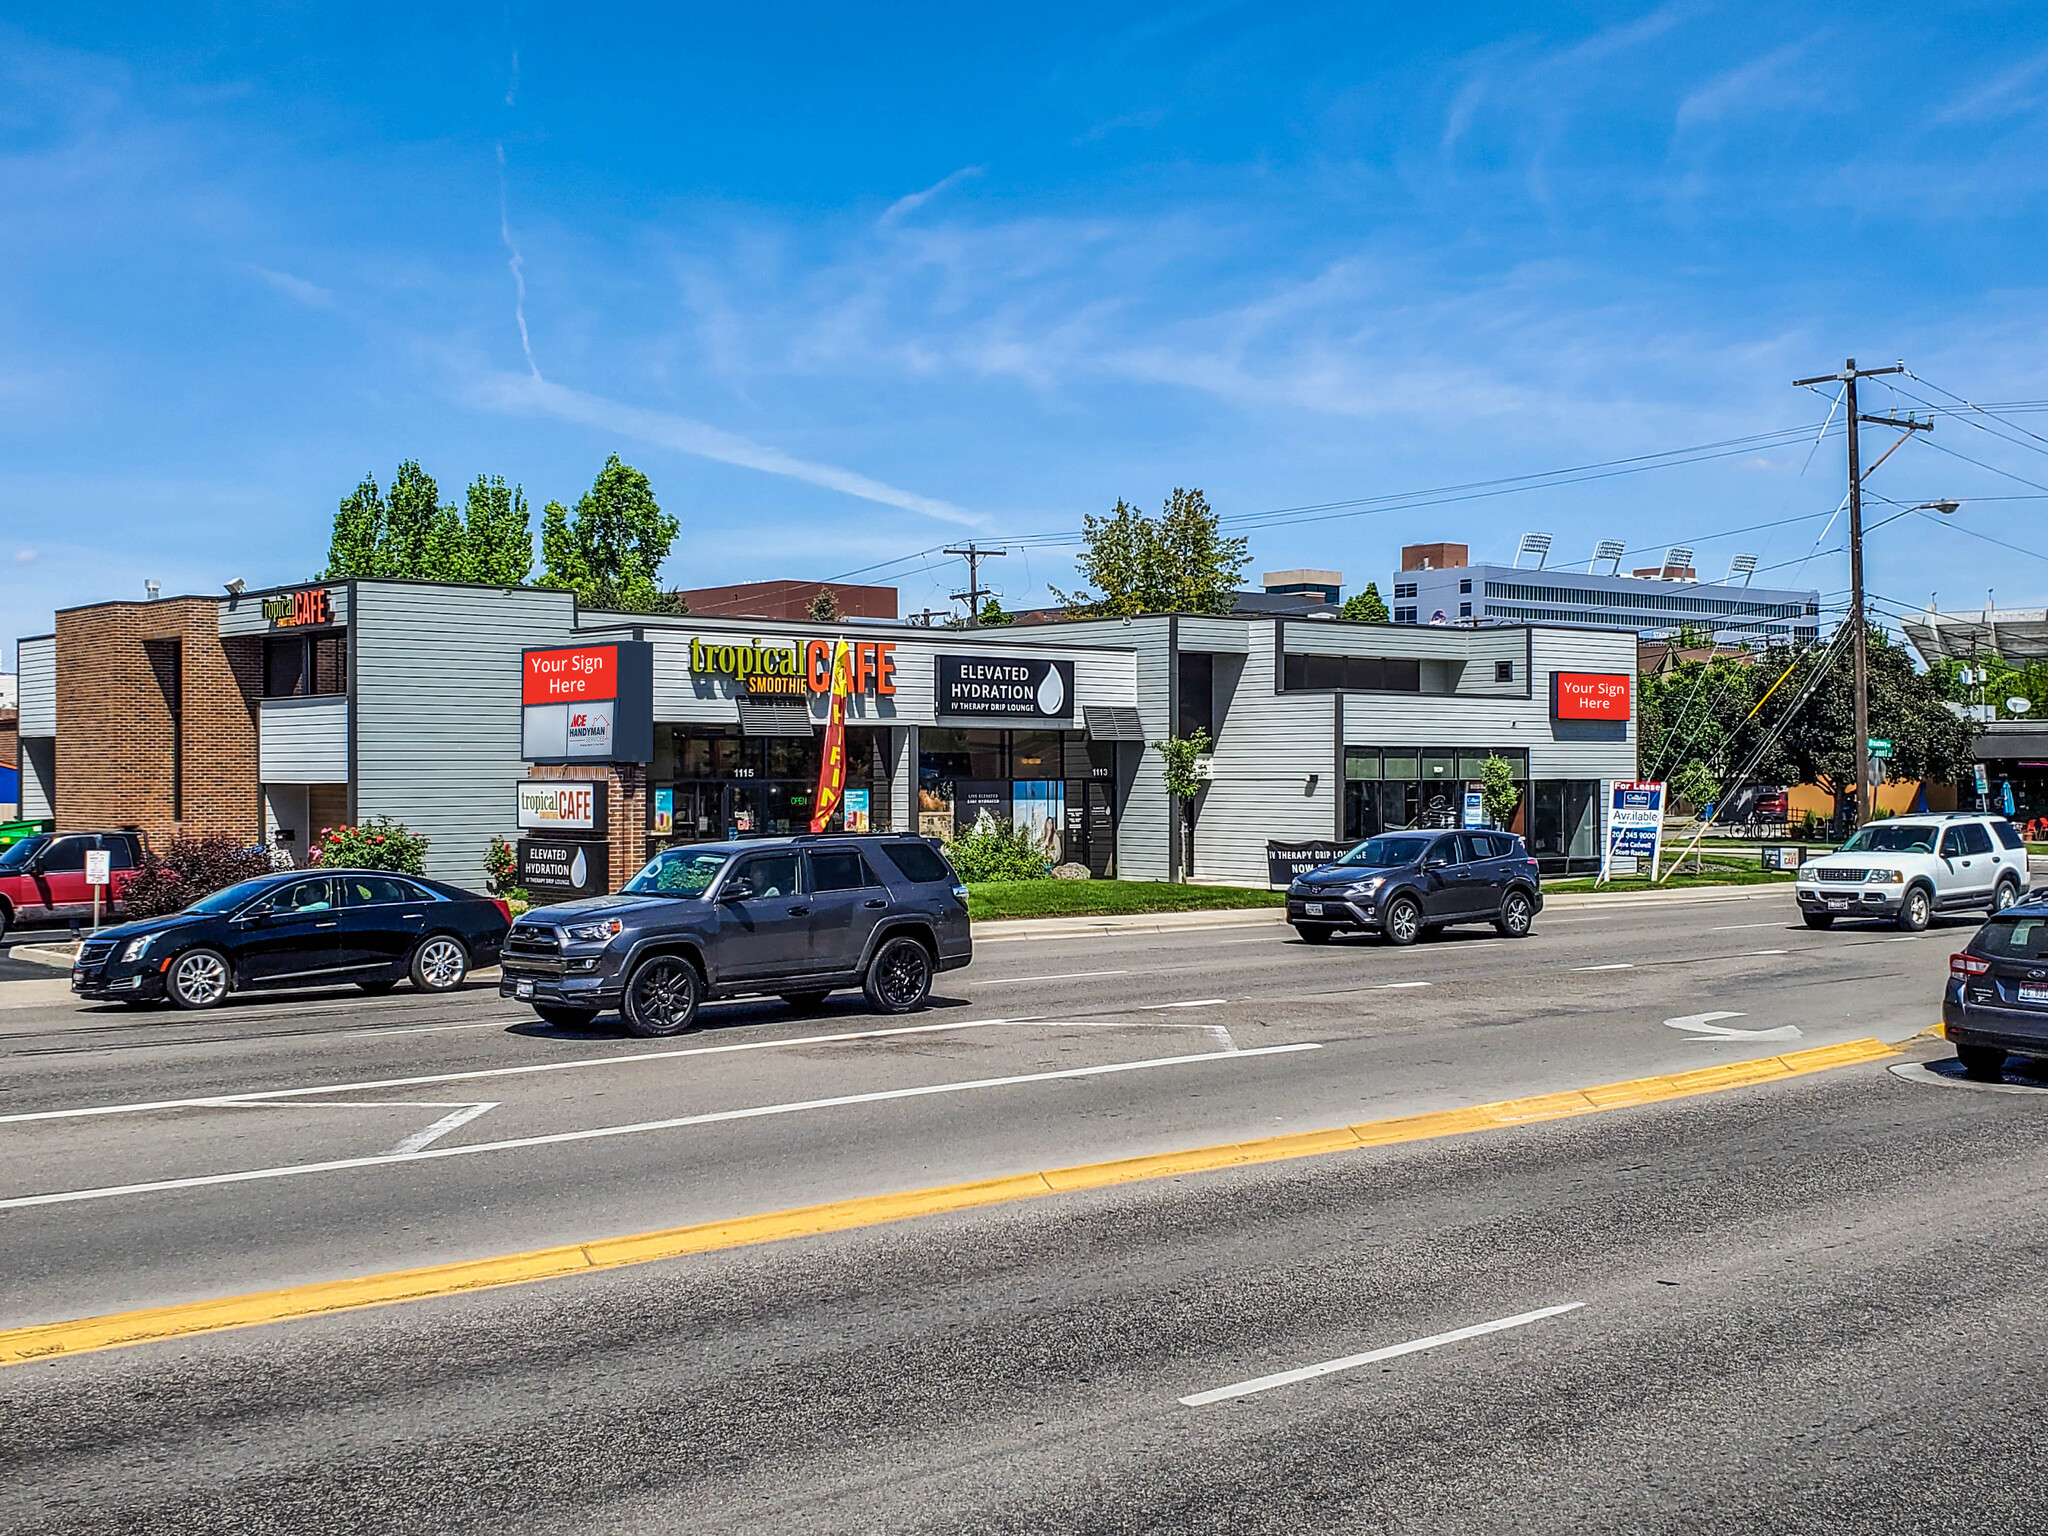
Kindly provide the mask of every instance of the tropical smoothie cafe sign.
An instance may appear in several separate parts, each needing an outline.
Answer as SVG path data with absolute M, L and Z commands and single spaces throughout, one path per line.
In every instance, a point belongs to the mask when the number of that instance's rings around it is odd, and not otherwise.
M 846 651 L 850 692 L 887 697 L 896 694 L 894 642 L 813 640 L 803 643 L 753 639 L 740 643 L 694 636 L 690 642 L 690 670 L 693 678 L 727 678 L 740 685 L 750 697 L 829 695 L 834 692 L 835 646 Z

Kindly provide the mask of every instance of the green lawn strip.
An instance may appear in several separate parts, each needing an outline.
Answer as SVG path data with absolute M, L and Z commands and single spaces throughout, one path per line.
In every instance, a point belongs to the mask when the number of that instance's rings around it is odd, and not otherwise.
M 1722 858 L 1706 855 L 1700 859 L 1701 870 L 1698 874 L 1674 872 L 1654 886 L 1646 875 L 1612 879 L 1602 884 L 1589 877 L 1558 881 L 1546 880 L 1542 886 L 1546 895 L 1585 892 L 1635 892 L 1693 887 L 1792 883 L 1796 877 L 1792 871 L 1762 870 L 1754 859 Z
M 969 886 L 969 914 L 974 921 L 1070 916 L 1104 916 L 1199 910 L 1221 910 L 1284 906 L 1285 893 L 1253 888 L 1107 880 L 1047 880 L 980 882 Z

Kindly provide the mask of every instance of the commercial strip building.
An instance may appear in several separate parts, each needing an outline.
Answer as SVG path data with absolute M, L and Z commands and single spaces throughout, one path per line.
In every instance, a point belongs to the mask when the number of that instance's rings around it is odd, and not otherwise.
M 1180 877 L 1180 850 L 1156 741 L 1205 729 L 1215 743 L 1195 839 L 1198 877 L 1265 884 L 1269 843 L 1335 842 L 1423 819 L 1454 821 L 1484 757 L 1507 757 L 1526 789 L 1514 825 L 1552 869 L 1596 860 L 1603 782 L 1635 776 L 1632 632 L 1536 625 L 1472 629 L 1364 625 L 1290 616 L 1173 617 L 962 631 L 872 622 L 836 624 L 581 612 L 571 593 L 361 579 L 264 592 L 105 604 L 58 613 L 54 633 L 19 642 L 24 810 L 72 827 L 139 826 L 155 838 L 212 831 L 306 849 L 326 826 L 389 815 L 430 838 L 429 873 L 480 886 L 489 839 L 525 835 L 528 876 L 550 890 L 614 888 L 656 847 L 674 841 L 806 830 L 811 819 L 834 650 L 848 645 L 855 690 L 847 706 L 847 795 L 832 824 L 946 833 L 986 814 L 1028 829 L 1053 859 L 1136 880 Z
M 1619 574 L 1620 545 L 1608 545 L 1609 574 L 1469 563 L 1467 545 L 1442 543 L 1406 546 L 1387 601 L 1396 623 L 1451 624 L 1492 623 L 1624 627 L 1643 635 L 1667 635 L 1683 628 L 1706 630 L 1722 641 L 1804 643 L 1818 638 L 1819 592 L 1812 590 L 1756 588 L 1729 580 L 1723 583 L 1698 582 L 1688 551 L 1673 550 L 1662 567 Z
M 1976 762 L 1962 786 L 1966 802 L 2025 821 L 2048 817 L 2048 717 L 1992 719 L 2004 700 L 1993 695 L 1972 709 L 1987 717 L 1972 749 Z M 1948 660 L 1969 663 L 1996 659 L 2022 668 L 2048 659 L 2048 609 L 1997 609 L 1988 602 L 1982 610 L 1964 614 L 1942 613 L 1932 609 L 1902 616 L 1904 634 L 1929 666 Z

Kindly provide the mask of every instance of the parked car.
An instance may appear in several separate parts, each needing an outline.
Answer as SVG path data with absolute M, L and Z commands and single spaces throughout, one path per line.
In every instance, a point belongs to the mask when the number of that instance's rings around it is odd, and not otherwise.
M 1964 950 L 1953 955 L 1943 1006 L 1944 1032 L 1968 1076 L 1994 1080 L 2002 1074 L 2008 1053 L 2048 1058 L 2048 900 L 2029 900 L 1994 914 L 1979 927 Z
M 1297 876 L 1288 888 L 1288 920 L 1305 942 L 1321 945 L 1341 931 L 1379 932 L 1392 944 L 1403 945 L 1457 923 L 1491 922 L 1504 937 L 1526 937 L 1543 902 L 1538 866 L 1517 835 L 1487 830 L 1436 832 L 1424 830 L 1382 834 L 1359 843 L 1335 863 Z
M 373 871 L 282 872 L 247 880 L 201 898 L 181 912 L 106 929 L 83 943 L 72 973 L 72 990 L 87 1000 L 138 1004 L 165 999 L 185 1009 L 211 1008 L 235 990 L 353 983 L 367 992 L 385 992 L 407 977 L 421 991 L 439 994 L 459 987 L 472 969 L 496 964 L 510 922 L 506 904 L 439 881 Z
M 2027 854 L 2019 833 L 2005 817 L 1972 813 L 1947 813 L 1874 821 L 1859 829 L 1835 852 L 1808 861 L 1799 868 L 1794 894 L 1807 927 L 1826 930 L 1839 917 L 1883 918 L 1910 932 L 1924 930 L 1935 914 L 1982 909 L 1997 913 L 2020 901 L 2028 876 Z
M 778 995 L 797 1007 L 817 1006 L 832 990 L 859 986 L 875 1011 L 902 1014 L 924 1006 L 934 974 L 966 966 L 972 958 L 965 889 L 935 843 L 912 835 L 821 834 L 672 847 L 658 854 L 618 894 L 537 908 L 519 917 L 506 941 L 501 967 L 500 995 L 531 1002 L 540 1017 L 562 1027 L 584 1027 L 607 1009 L 618 1008 L 629 1031 L 639 1036 L 673 1036 L 691 1028 L 702 1000 L 748 994 Z
M 0 936 L 15 925 L 67 922 L 74 918 L 90 918 L 94 908 L 93 889 L 86 881 L 86 854 L 102 848 L 110 854 L 110 884 L 102 895 L 102 914 L 118 914 L 120 899 L 142 858 L 143 835 L 130 831 L 42 833 L 29 836 L 0 850 Z

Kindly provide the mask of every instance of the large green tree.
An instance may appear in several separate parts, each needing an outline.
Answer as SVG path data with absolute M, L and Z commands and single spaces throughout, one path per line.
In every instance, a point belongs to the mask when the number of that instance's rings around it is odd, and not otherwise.
M 378 562 L 386 516 L 383 498 L 374 476 L 366 475 L 355 491 L 341 501 L 333 523 L 328 563 L 322 579 L 332 580 L 379 576 Z
M 1200 490 L 1175 489 L 1155 519 L 1120 500 L 1109 515 L 1084 517 L 1084 549 L 1076 568 L 1095 592 L 1053 592 L 1073 618 L 1120 618 L 1146 613 L 1226 614 L 1231 610 L 1248 556 L 1248 540 L 1222 537 L 1218 519 Z
M 665 612 L 670 604 L 658 583 L 658 572 L 679 531 L 679 521 L 661 511 L 646 476 L 612 455 L 572 514 L 558 502 L 550 502 L 543 511 L 542 548 L 546 584 L 574 590 L 582 606 L 615 611 Z
M 385 524 L 378 554 L 379 575 L 428 579 L 458 579 L 442 575 L 450 550 L 443 519 L 436 481 L 414 460 L 402 461 L 386 498 Z
M 1342 606 L 1341 615 L 1344 619 L 1356 622 L 1386 624 L 1391 622 L 1391 616 L 1375 582 L 1368 582 L 1365 589 L 1346 601 Z
M 503 586 L 523 585 L 531 574 L 533 560 L 533 545 L 528 507 L 521 487 L 508 487 L 502 476 L 478 476 L 467 491 L 466 552 L 469 580 Z
M 529 515 L 522 488 L 507 486 L 501 476 L 480 476 L 469 488 L 466 511 L 440 503 L 436 482 L 414 460 L 402 462 L 387 497 L 368 474 L 354 491 L 340 503 L 334 522 L 325 578 L 374 577 L 518 585 L 529 579 L 533 558 Z

